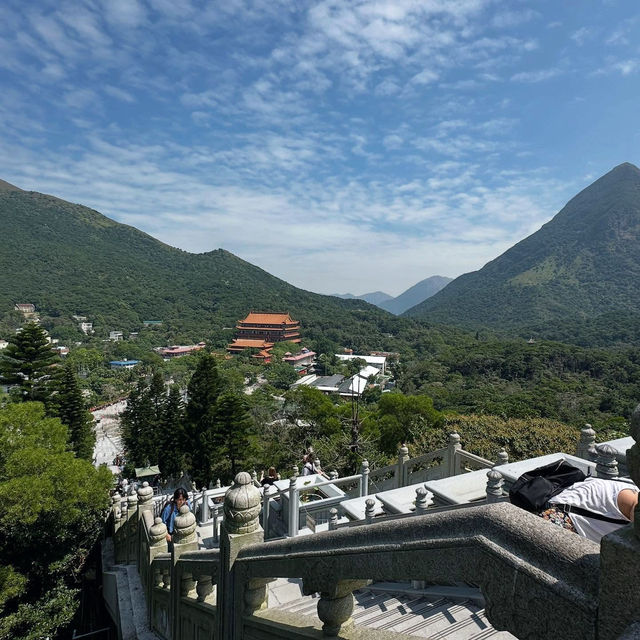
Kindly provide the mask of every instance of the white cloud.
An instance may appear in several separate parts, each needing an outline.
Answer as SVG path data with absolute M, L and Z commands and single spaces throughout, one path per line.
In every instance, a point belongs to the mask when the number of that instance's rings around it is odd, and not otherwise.
M 533 83 L 543 82 L 558 76 L 562 73 L 560 69 L 556 68 L 551 68 L 549 69 L 545 69 L 530 71 L 519 72 L 511 76 L 511 80 L 516 82 Z

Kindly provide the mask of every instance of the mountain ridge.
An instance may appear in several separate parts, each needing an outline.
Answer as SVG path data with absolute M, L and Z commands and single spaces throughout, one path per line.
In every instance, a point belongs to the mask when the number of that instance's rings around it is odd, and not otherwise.
M 615 310 L 638 312 L 640 308 L 636 284 L 640 275 L 640 259 L 637 248 L 640 237 L 640 169 L 629 163 L 622 163 L 579 192 L 547 223 L 477 271 L 462 275 L 437 294 L 407 311 L 406 315 L 431 321 L 446 322 L 470 329 L 486 327 L 494 329 L 543 328 L 545 323 L 586 319 Z

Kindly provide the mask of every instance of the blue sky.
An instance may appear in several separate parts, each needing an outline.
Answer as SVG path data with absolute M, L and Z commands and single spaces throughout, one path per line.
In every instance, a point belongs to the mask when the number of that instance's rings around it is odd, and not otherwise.
M 384 291 L 394 296 L 429 275 L 456 276 L 482 266 L 550 219 L 575 193 L 620 162 L 640 163 L 640 11 L 635 1 L 541 0 L 303 1 L 85 0 L 6 0 L 0 6 L 0 177 L 21 187 L 84 204 L 180 248 L 199 253 L 221 247 L 295 285 L 320 293 Z

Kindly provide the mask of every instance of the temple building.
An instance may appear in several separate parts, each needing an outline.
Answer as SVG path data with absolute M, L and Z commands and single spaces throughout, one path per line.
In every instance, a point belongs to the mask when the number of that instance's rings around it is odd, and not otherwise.
M 259 351 L 253 357 L 269 362 L 271 349 L 276 342 L 288 341 L 297 343 L 301 341 L 299 330 L 301 323 L 292 319 L 288 313 L 260 313 L 251 311 L 236 327 L 237 336 L 227 348 L 230 353 L 239 353 L 247 349 L 255 349 Z

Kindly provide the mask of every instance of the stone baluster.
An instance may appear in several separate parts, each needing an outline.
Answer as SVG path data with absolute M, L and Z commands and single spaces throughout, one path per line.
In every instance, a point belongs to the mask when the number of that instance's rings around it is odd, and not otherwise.
M 487 503 L 495 503 L 501 501 L 503 497 L 503 491 L 504 479 L 501 473 L 495 469 L 490 469 L 487 473 L 486 499 Z
M 638 575 L 640 575 L 640 503 L 635 509 L 634 523 L 607 535 L 602 539 L 600 549 L 600 585 L 597 616 L 598 624 L 598 632 L 597 637 L 601 640 L 613 640 L 621 637 L 630 638 L 637 636 L 631 628 L 637 622 L 640 609 L 640 590 L 638 586 Z M 631 415 L 630 433 L 635 442 L 631 448 L 627 450 L 626 456 L 629 473 L 636 486 L 640 486 L 640 404 Z
M 214 503 L 212 507 L 212 514 L 213 534 L 213 538 L 215 542 L 219 541 L 219 503 Z
M 233 598 L 236 592 L 235 577 L 233 566 L 239 552 L 243 547 L 263 541 L 264 535 L 259 523 L 259 516 L 261 509 L 261 493 L 253 484 L 250 475 L 244 471 L 236 475 L 232 486 L 225 496 L 224 505 L 224 521 L 222 526 L 220 543 L 221 581 L 217 591 L 218 629 L 217 638 L 232 638 L 239 637 L 241 626 L 240 618 L 266 605 L 266 586 L 269 580 L 262 578 L 250 578 L 244 586 L 243 602 L 234 602 Z
M 153 516 L 153 490 L 146 481 L 137 489 L 137 504 L 138 514 L 136 528 L 140 542 L 142 538 L 144 512 L 149 512 Z M 140 548 L 140 543 L 137 546 L 137 564 L 138 572 L 142 575 L 146 568 L 142 566 L 144 561 L 149 562 L 149 558 L 145 558 L 143 552 Z
M 120 494 L 116 491 L 112 496 L 111 500 L 112 502 L 112 506 L 114 517 L 114 526 L 117 522 L 118 526 L 122 516 L 122 498 Z
M 254 469 L 251 473 L 251 478 L 254 485 L 255 486 L 259 488 L 260 486 L 258 479 L 257 471 Z
M 195 516 L 190 510 L 188 505 L 184 504 L 179 510 L 179 514 L 175 517 L 174 526 L 174 532 L 172 537 L 173 545 L 172 557 L 174 566 L 180 555 L 186 551 L 197 550 L 198 546 L 196 533 L 197 525 Z M 183 572 L 180 587 L 180 592 L 181 596 L 187 596 L 195 586 L 192 575 L 188 572 Z
M 293 465 L 292 468 L 292 477 L 298 477 L 299 475 L 299 469 L 297 465 Z
M 289 511 L 288 516 L 288 533 L 289 537 L 294 537 L 298 535 L 299 525 L 299 492 L 296 486 L 297 484 L 297 467 L 294 468 L 296 470 L 290 479 L 289 486 L 289 502 L 288 507 Z
M 595 448 L 596 434 L 590 424 L 585 424 L 584 428 L 581 430 L 580 437 L 576 450 L 576 455 L 581 458 L 589 460 L 593 459 L 596 453 Z
M 209 498 L 207 494 L 207 490 L 203 488 L 202 493 L 202 502 L 200 514 L 200 521 L 202 524 L 207 523 L 210 518 Z
M 317 607 L 318 618 L 323 622 L 322 632 L 325 637 L 337 637 L 341 632 L 353 626 L 352 614 L 354 606 L 354 601 L 352 592 L 366 585 L 368 581 L 358 580 L 342 580 L 329 585 L 323 584 L 314 585 L 314 578 L 303 579 L 303 592 L 307 595 L 320 591 L 320 597 Z
M 186 597 L 195 588 L 196 584 L 193 574 L 179 565 L 179 558 L 184 552 L 197 550 L 198 546 L 196 534 L 197 525 L 195 516 L 190 510 L 188 505 L 184 504 L 175 518 L 174 525 L 172 555 L 171 603 L 172 611 L 171 619 L 173 627 L 173 638 L 179 638 L 180 604 L 181 598 Z
M 329 514 L 330 512 L 330 515 L 328 523 L 328 527 L 330 531 L 338 528 L 338 510 L 335 508 L 331 508 Z
M 458 452 L 462 447 L 460 443 L 460 435 L 455 432 L 449 434 L 449 438 L 447 456 L 447 477 L 458 475 L 460 470 L 460 466 L 458 456 Z
M 329 479 L 332 480 L 337 480 L 339 477 L 337 470 L 332 470 L 329 474 Z
M 212 478 L 209 482 L 208 487 L 210 490 L 214 488 L 215 488 L 215 486 L 213 481 Z
M 370 471 L 369 464 L 367 460 L 363 460 L 361 467 L 360 490 L 360 497 L 368 496 L 369 478 Z
M 405 465 L 409 458 L 409 453 L 406 444 L 402 444 L 398 450 L 398 459 L 396 475 L 395 480 L 395 484 L 396 488 L 404 487 L 406 483 L 406 470 Z
M 499 466 L 503 465 L 508 464 L 509 460 L 509 457 L 507 451 L 503 448 L 502 448 L 497 457 L 497 461 L 495 466 Z
M 128 511 L 129 503 L 127 498 L 126 497 L 122 500 L 121 505 L 121 520 L 123 524 L 128 520 Z
M 220 489 L 222 487 L 220 478 L 217 478 L 215 485 L 215 487 L 216 489 Z
M 596 453 L 596 476 L 599 478 L 612 479 L 618 477 L 618 462 L 616 457 L 617 451 L 615 448 L 607 444 L 600 444 L 595 447 Z
M 429 504 L 427 497 L 428 493 L 427 489 L 423 486 L 421 486 L 416 489 L 415 512 L 416 515 L 422 515 L 426 514 Z
M 167 529 L 161 518 L 157 517 L 149 531 L 150 541 L 149 559 L 152 569 L 150 583 L 150 589 L 161 587 L 163 582 L 163 573 L 153 562 L 154 558 L 159 554 L 167 551 L 167 542 L 166 537 L 167 533 Z
M 128 507 L 128 512 L 131 516 L 137 509 L 138 500 L 138 496 L 136 492 L 132 490 L 127 499 Z
M 365 520 L 367 524 L 371 524 L 374 519 L 375 506 L 376 502 L 374 498 L 367 498 L 365 502 Z
M 271 496 L 277 492 L 277 490 L 275 486 L 268 484 L 264 486 L 263 496 L 262 513 L 262 527 L 263 525 L 265 539 L 269 539 L 269 528 L 270 508 L 270 504 Z

